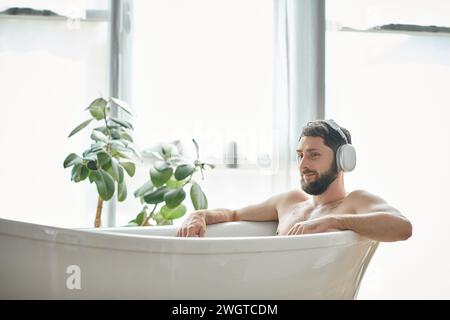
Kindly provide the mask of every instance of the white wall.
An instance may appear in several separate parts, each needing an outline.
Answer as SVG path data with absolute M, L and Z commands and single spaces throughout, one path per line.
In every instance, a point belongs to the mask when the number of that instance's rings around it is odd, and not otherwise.
M 414 234 L 407 242 L 382 243 L 368 270 L 360 291 L 359 299 L 450 299 L 450 278 L 447 273 L 450 268 L 450 252 L 447 247 L 450 240 L 448 229 L 450 218 L 447 200 L 450 175 L 450 127 L 448 123 L 450 94 L 448 88 L 450 81 L 450 37 L 443 35 L 393 34 L 345 32 L 327 32 L 327 118 L 333 118 L 341 125 L 350 130 L 357 151 L 358 163 L 354 172 L 346 174 L 346 186 L 348 190 L 365 189 L 382 197 L 412 221 Z

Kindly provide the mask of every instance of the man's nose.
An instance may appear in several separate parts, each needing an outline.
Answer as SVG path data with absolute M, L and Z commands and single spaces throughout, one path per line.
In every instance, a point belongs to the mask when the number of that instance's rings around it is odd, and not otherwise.
M 298 166 L 301 171 L 303 171 L 303 169 L 307 166 L 308 162 L 306 161 L 306 157 L 304 157 L 298 160 Z

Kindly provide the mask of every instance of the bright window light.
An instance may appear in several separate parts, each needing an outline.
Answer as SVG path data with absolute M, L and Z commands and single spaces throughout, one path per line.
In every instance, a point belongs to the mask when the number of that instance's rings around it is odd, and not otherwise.
M 273 98 L 273 0 L 226 1 L 222 0 L 154 0 L 134 2 L 132 76 L 132 104 L 137 113 L 135 129 L 136 140 L 142 149 L 161 141 L 181 140 L 187 155 L 193 156 L 192 137 L 198 141 L 202 150 L 202 157 L 217 164 L 224 164 L 227 146 L 236 141 L 239 164 L 255 164 L 258 160 L 272 156 Z

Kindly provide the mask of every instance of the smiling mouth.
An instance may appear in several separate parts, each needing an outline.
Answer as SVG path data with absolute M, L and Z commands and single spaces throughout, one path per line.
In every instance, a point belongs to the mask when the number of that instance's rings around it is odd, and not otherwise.
M 315 173 L 308 173 L 310 174 L 305 174 L 302 176 L 307 177 L 315 176 Z

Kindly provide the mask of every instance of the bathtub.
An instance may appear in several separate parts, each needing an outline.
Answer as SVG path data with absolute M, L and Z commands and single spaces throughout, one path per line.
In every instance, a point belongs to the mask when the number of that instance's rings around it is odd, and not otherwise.
M 355 299 L 365 271 L 379 243 L 362 237 L 351 231 L 344 231 L 319 234 L 292 236 L 274 236 L 277 226 L 276 222 L 233 222 L 209 225 L 204 238 L 176 238 L 176 226 L 107 228 L 99 229 L 67 229 L 0 219 L 0 299 L 7 299 L 329 299 Z

